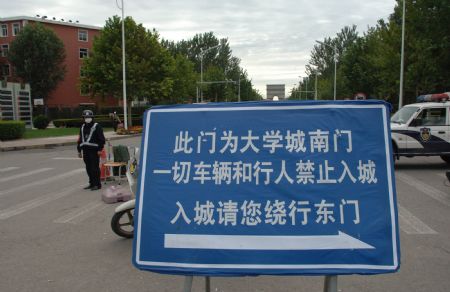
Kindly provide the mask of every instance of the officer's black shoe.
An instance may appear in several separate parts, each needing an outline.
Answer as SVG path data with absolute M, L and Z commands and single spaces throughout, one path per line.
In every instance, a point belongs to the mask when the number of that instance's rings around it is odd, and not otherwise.
M 91 191 L 95 191 L 101 189 L 101 186 L 93 186 L 91 189 Z
M 89 185 L 83 188 L 85 190 L 91 189 L 93 186 Z

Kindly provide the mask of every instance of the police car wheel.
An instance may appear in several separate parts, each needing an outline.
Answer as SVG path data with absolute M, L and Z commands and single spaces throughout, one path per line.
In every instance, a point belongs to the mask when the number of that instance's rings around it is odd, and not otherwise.
M 111 227 L 114 232 L 115 233 L 120 236 L 126 238 L 133 238 L 134 234 L 134 208 L 125 210 L 122 211 L 114 214 L 114 215 L 111 220 Z
M 446 163 L 450 164 L 450 155 L 442 155 L 441 157 Z

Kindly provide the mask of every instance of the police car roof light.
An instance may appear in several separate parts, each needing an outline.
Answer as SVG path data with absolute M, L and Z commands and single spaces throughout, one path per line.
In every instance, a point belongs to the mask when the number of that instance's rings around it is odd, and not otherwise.
M 444 93 L 436 94 L 432 94 L 422 95 L 418 96 L 416 100 L 418 102 L 445 102 L 450 100 L 450 92 L 446 92 Z

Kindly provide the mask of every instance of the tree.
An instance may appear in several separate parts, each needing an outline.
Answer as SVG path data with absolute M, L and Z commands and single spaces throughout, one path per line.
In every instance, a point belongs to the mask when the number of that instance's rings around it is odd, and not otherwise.
M 355 25 L 350 27 L 346 26 L 338 33 L 335 38 L 326 38 L 320 43 L 315 45 L 311 53 L 311 58 L 308 65 L 306 67 L 306 71 L 309 76 L 316 74 L 321 76 L 318 83 L 319 93 L 318 98 L 330 98 L 333 96 L 334 64 L 334 58 L 336 58 L 338 67 L 345 52 L 358 38 Z M 342 97 L 342 78 L 337 78 L 337 95 Z
M 146 98 L 153 104 L 157 104 L 169 99 L 174 81 L 172 76 L 174 69 L 174 60 L 166 49 L 161 46 L 158 40 L 159 36 L 156 31 L 147 31 L 142 24 L 137 25 L 131 17 L 126 17 L 125 22 L 126 68 L 127 96 L 129 118 L 131 123 L 131 101 Z M 85 59 L 83 66 L 83 76 L 81 80 L 82 86 L 89 86 L 91 95 L 95 96 L 123 98 L 121 30 L 121 19 L 117 16 L 108 19 L 100 35 L 94 39 L 93 49 L 89 58 Z
M 406 61 L 405 64 L 405 96 L 410 96 L 415 97 L 420 94 L 435 93 L 450 90 L 450 53 L 450 27 L 448 23 L 448 16 L 450 12 L 450 5 L 448 0 L 407 0 L 405 50 Z M 400 0 L 391 17 L 392 22 L 399 25 L 402 16 L 401 11 L 402 3 Z
M 197 75 L 194 71 L 194 64 L 185 57 L 178 53 L 175 57 L 175 67 L 174 71 L 172 75 L 173 83 L 172 91 L 168 100 L 168 103 L 172 104 L 179 103 L 184 103 L 189 102 L 193 100 L 196 94 L 196 85 Z
M 247 73 L 240 66 L 240 59 L 236 57 L 232 56 L 232 52 L 227 38 L 218 39 L 212 32 L 200 34 L 196 34 L 192 39 L 184 40 L 177 42 L 163 40 L 162 45 L 174 56 L 179 54 L 189 59 L 194 65 L 195 70 L 197 74 L 197 81 L 200 81 L 201 63 L 200 55 L 202 51 L 209 49 L 220 44 L 220 47 L 206 52 L 203 57 L 203 81 L 232 81 L 235 83 L 221 83 L 205 85 L 202 87 L 204 97 L 213 101 L 238 101 L 238 81 L 241 80 L 241 100 L 258 100 L 263 98 L 252 86 L 251 80 L 249 80 Z
M 450 27 L 447 22 L 450 11 L 448 0 L 406 0 L 406 7 L 405 51 L 404 58 L 405 67 L 404 78 L 404 98 L 405 104 L 414 102 L 417 95 L 450 91 L 450 33 Z M 350 94 L 360 91 L 367 93 L 372 97 L 388 100 L 395 106 L 398 102 L 400 67 L 400 60 L 402 13 L 402 0 L 398 0 L 394 10 L 387 20 L 379 20 L 375 27 L 370 27 L 365 34 L 346 46 L 344 51 L 339 50 L 338 77 L 338 94 Z M 315 66 L 321 75 L 319 79 L 319 96 L 331 87 L 323 85 L 330 83 L 331 56 L 330 48 L 316 45 L 311 54 L 311 59 L 307 68 L 307 72 L 312 73 L 314 69 L 311 65 Z M 353 35 L 350 29 L 341 36 L 351 36 L 346 38 L 351 40 Z M 331 45 L 336 39 L 327 38 L 324 42 Z
M 59 39 L 53 31 L 45 27 L 39 23 L 34 23 L 25 26 L 23 30 L 18 35 L 11 44 L 8 55 L 9 60 L 15 68 L 15 74 L 25 82 L 30 83 L 32 98 L 42 98 L 46 99 L 51 92 L 64 77 L 66 71 L 64 66 L 65 54 L 65 50 L 63 42 Z

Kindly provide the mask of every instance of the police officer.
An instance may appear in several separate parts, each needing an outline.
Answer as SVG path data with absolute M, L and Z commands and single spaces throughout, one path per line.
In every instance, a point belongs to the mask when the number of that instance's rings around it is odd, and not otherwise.
M 80 129 L 77 147 L 79 157 L 84 159 L 87 173 L 89 178 L 89 185 L 83 189 L 90 189 L 93 191 L 101 189 L 100 175 L 99 158 L 100 155 L 105 143 L 105 139 L 102 127 L 97 123 L 94 122 L 94 113 L 90 110 L 84 110 L 82 114 L 84 121 Z

